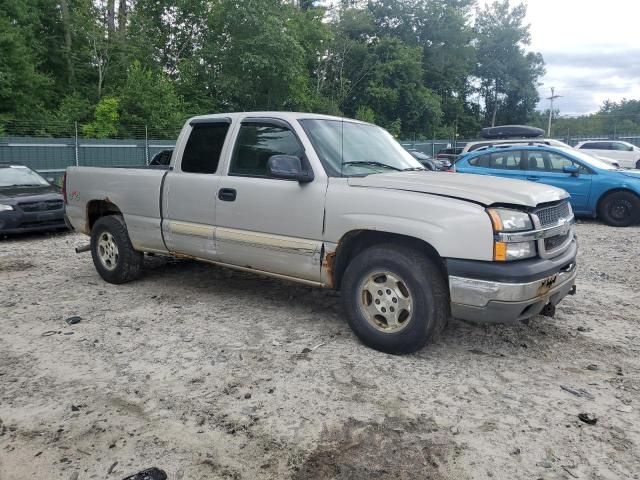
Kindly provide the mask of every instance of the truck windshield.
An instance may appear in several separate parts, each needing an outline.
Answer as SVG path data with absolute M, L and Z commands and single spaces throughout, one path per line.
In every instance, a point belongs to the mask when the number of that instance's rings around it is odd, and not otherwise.
M 321 119 L 305 119 L 300 121 L 329 176 L 359 176 L 396 171 L 425 170 L 421 164 L 414 158 L 385 130 L 373 125 L 348 121 Z
M 19 186 L 31 186 L 50 185 L 47 181 L 35 172 L 26 167 L 20 166 L 11 166 L 9 167 L 4 167 L 0 168 L 0 187 Z

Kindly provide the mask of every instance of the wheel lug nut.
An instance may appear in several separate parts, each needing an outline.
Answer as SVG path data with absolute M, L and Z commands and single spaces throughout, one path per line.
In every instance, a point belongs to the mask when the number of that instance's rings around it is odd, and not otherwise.
M 389 289 L 387 289 L 386 292 L 388 295 L 391 294 L 391 290 Z
M 381 310 L 383 313 L 386 313 L 386 308 L 383 307 Z
M 383 294 L 382 290 L 378 290 L 378 295 L 382 296 L 381 295 Z

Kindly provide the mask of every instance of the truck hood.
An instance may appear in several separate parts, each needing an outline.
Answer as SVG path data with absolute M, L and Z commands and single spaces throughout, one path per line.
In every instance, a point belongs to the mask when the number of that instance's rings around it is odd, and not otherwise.
M 363 177 L 349 177 L 349 186 L 401 190 L 451 197 L 469 201 L 487 206 L 498 204 L 508 204 L 534 207 L 542 203 L 557 201 L 569 197 L 568 193 L 561 189 L 538 183 L 481 175 L 443 172 L 426 172 L 418 171 L 376 174 Z

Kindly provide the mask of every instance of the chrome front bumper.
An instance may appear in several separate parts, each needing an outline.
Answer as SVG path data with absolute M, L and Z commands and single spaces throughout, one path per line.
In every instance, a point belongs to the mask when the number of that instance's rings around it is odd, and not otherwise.
M 575 281 L 577 274 L 577 267 L 574 261 L 556 273 L 541 279 L 525 283 L 512 283 L 488 281 L 455 276 L 449 276 L 452 316 L 459 318 L 475 321 L 496 322 L 509 322 L 528 318 L 539 314 L 547 304 L 556 305 L 567 295 L 575 291 Z

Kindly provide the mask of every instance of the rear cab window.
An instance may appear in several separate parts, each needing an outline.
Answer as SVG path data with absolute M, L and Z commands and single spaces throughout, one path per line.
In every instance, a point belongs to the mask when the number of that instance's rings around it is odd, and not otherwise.
M 213 120 L 194 123 L 182 156 L 181 167 L 182 172 L 190 173 L 209 174 L 214 174 L 217 172 L 223 147 L 230 127 L 230 122 L 226 120 L 220 121 Z

